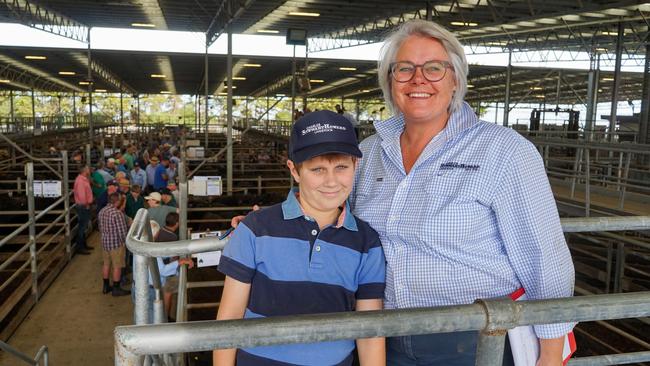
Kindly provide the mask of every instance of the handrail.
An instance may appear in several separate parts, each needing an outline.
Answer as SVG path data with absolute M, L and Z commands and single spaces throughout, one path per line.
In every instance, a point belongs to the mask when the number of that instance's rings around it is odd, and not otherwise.
M 418 309 L 388 310 L 370 312 L 278 317 L 229 321 L 207 321 L 166 325 L 147 325 L 146 293 L 146 265 L 158 272 L 153 257 L 182 255 L 222 249 L 227 242 L 211 238 L 160 243 L 152 243 L 142 239 L 151 238 L 147 210 L 139 209 L 126 239 L 127 246 L 135 255 L 136 268 L 134 274 L 136 290 L 136 324 L 143 325 L 118 327 L 115 331 L 116 351 L 116 365 L 137 365 L 144 355 L 163 354 L 210 350 L 220 348 L 247 347 L 293 343 L 306 343 L 358 338 L 472 330 L 502 330 L 521 325 L 546 324 L 559 322 L 612 319 L 650 316 L 650 292 L 609 295 L 585 296 L 573 298 L 540 300 L 514 303 L 510 300 L 496 299 L 480 300 L 480 304 Z M 565 218 L 560 221 L 565 232 L 650 230 L 650 216 L 628 217 Z M 502 344 L 495 343 L 493 334 L 482 333 L 479 342 L 481 366 L 494 358 L 496 350 L 502 353 Z M 154 308 L 154 322 L 161 323 L 165 321 L 160 309 Z M 160 277 L 153 277 L 157 299 L 160 283 Z M 650 360 L 650 355 L 639 354 L 635 360 Z M 499 319 L 506 322 L 494 324 L 491 319 Z
M 44 345 L 40 348 L 33 359 L 4 342 L 0 340 L 0 349 L 15 357 L 29 365 L 38 366 L 42 357 L 44 361 L 44 366 L 49 366 L 49 358 L 48 347 Z
M 120 326 L 115 329 L 115 365 L 137 365 L 142 355 L 170 353 L 208 351 L 216 349 L 240 348 L 286 344 L 323 342 L 350 339 L 466 331 L 504 330 L 523 325 L 544 324 L 568 322 L 618 319 L 650 316 L 650 291 L 623 294 L 583 296 L 568 298 L 515 302 L 510 299 L 483 300 L 476 304 L 427 308 L 273 317 L 257 319 L 179 323 L 166 325 Z M 491 360 L 503 354 L 503 348 L 481 348 L 480 343 L 477 358 Z

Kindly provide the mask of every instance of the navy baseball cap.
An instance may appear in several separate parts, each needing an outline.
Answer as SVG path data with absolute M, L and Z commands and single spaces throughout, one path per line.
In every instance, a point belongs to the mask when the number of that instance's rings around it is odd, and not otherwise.
M 362 153 L 359 148 L 355 131 L 350 121 L 342 115 L 328 110 L 323 110 L 309 113 L 298 119 L 293 126 L 291 133 L 289 157 L 294 163 L 300 163 L 310 159 L 316 156 L 332 153 L 338 153 L 350 155 L 358 157 L 362 157 Z

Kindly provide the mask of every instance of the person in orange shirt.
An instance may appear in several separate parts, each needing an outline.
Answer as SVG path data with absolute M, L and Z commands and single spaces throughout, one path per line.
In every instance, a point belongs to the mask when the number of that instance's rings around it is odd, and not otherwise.
M 88 255 L 93 248 L 87 245 L 86 238 L 86 233 L 90 220 L 90 207 L 93 202 L 93 196 L 89 177 L 90 175 L 90 167 L 86 165 L 81 168 L 78 175 L 75 179 L 73 189 L 74 199 L 76 206 L 78 223 L 75 247 L 76 254 Z

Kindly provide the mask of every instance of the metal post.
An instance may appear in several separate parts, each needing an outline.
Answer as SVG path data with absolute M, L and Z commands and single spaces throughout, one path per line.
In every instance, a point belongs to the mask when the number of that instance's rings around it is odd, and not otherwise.
M 72 93 L 72 101 L 73 107 L 72 105 L 73 121 L 73 127 L 76 128 L 77 126 L 77 119 L 76 100 L 76 93 L 74 90 Z
M 614 279 L 614 288 L 613 293 L 622 293 L 622 279 L 624 275 L 625 259 L 625 242 L 618 242 L 617 244 L 616 257 L 616 261 Z
M 590 217 L 590 149 L 584 149 L 585 159 L 585 216 Z
M 268 92 L 268 88 L 267 90 L 266 101 L 266 121 L 265 132 L 269 132 L 270 113 L 268 113 L 270 108 L 270 101 Z
M 641 104 L 640 120 L 638 140 L 639 143 L 644 144 L 650 143 L 650 127 L 649 129 L 650 119 L 650 44 L 646 44 L 645 65 L 645 69 L 643 83 L 642 99 Z M 647 154 L 643 160 L 648 161 Z
M 181 161 L 178 168 L 179 180 L 179 189 L 180 193 L 179 198 L 179 209 L 180 213 L 179 222 L 179 240 L 187 240 L 187 210 L 188 192 L 187 175 L 185 167 L 186 158 L 184 149 L 181 149 Z M 187 267 L 184 265 L 179 268 L 179 280 L 177 296 L 176 319 L 177 322 L 186 321 L 187 308 L 186 310 L 187 301 L 186 297 L 187 291 Z
M 36 236 L 35 213 L 34 190 L 34 169 L 33 162 L 28 162 L 25 167 L 26 171 L 27 183 L 26 189 L 28 205 L 29 221 L 29 241 L 32 283 L 32 294 L 36 303 L 39 300 L 38 285 L 38 269 L 37 264 L 36 241 L 35 236 Z
M 621 75 L 622 52 L 624 31 L 624 27 L 622 22 L 618 22 L 618 27 L 616 48 L 616 55 L 613 86 L 612 91 L 611 108 L 608 140 L 613 142 L 616 125 L 617 117 L 617 107 Z
M 292 70 L 291 96 L 291 117 L 292 123 L 295 119 L 295 107 L 296 87 L 296 66 L 295 53 L 296 47 L 297 46 L 293 45 Z
M 15 123 L 15 118 L 14 101 L 14 97 L 13 90 L 10 90 L 10 122 L 13 126 Z
M 495 116 L 494 123 L 497 124 L 498 117 L 499 113 L 499 104 L 498 100 L 495 104 Z
M 599 67 L 600 54 L 598 54 L 595 62 L 592 58 L 588 75 L 587 106 L 585 132 L 586 136 L 585 137 L 588 141 L 592 141 L 594 137 L 593 134 L 596 117 L 597 104 L 598 100 L 599 76 L 600 72 Z
M 508 127 L 509 123 L 510 101 L 511 78 L 512 74 L 512 48 L 509 48 L 508 59 L 508 64 L 506 74 L 506 86 L 504 106 L 504 113 L 503 126 Z
M 70 205 L 69 182 L 69 173 L 68 158 L 68 154 L 67 150 L 63 150 L 61 153 L 62 162 L 63 166 L 62 177 L 62 194 L 64 198 L 65 226 L 65 245 L 67 258 L 69 261 L 72 257 L 71 242 L 70 217 Z
M 205 82 L 204 86 L 205 100 L 205 121 L 204 142 L 205 156 L 208 156 L 208 151 L 209 143 L 208 139 L 209 115 L 209 68 L 208 49 L 207 36 L 206 38 L 206 45 L 204 59 L 204 67 L 205 79 L 204 77 Z
M 576 154 L 574 162 L 573 172 L 573 176 L 571 182 L 571 192 L 570 197 L 573 198 L 575 197 L 575 193 L 576 183 L 581 168 L 583 149 L 576 149 Z
M 432 21 L 433 19 L 432 20 L 433 7 L 430 1 L 427 1 L 426 4 L 426 20 L 428 21 Z
M 611 279 L 612 272 L 613 252 L 613 246 L 611 241 L 607 241 L 607 251 L 606 272 L 605 293 L 610 293 Z
M 138 93 L 136 96 L 137 107 L 136 116 L 136 123 L 138 127 L 138 131 L 139 131 L 140 125 L 140 97 Z
M 32 85 L 31 92 L 31 98 L 32 116 L 32 125 L 35 131 L 36 128 L 36 121 L 35 102 L 35 94 L 33 86 Z
M 88 116 L 88 124 L 89 140 L 92 141 L 94 133 L 93 129 L 92 110 L 92 91 L 93 87 L 92 76 L 92 64 L 91 51 L 90 34 L 91 29 L 89 26 L 88 31 L 88 36 L 87 59 L 87 66 L 88 96 L 88 105 L 89 109 Z
M 233 122 L 232 116 L 233 110 L 233 104 L 232 97 L 233 99 L 232 66 L 232 31 L 229 26 L 227 33 L 227 42 L 228 46 L 227 59 L 227 82 L 228 86 L 227 97 L 227 194 L 232 196 L 233 186 L 233 146 L 232 148 L 233 140 L 232 132 Z M 294 47 L 294 54 L 295 52 L 295 45 Z
M 623 173 L 623 184 L 620 191 L 619 205 L 619 209 L 623 210 L 624 206 L 626 190 L 627 186 L 625 184 L 627 183 L 629 175 L 631 161 L 632 153 L 628 152 Z
M 122 143 L 123 143 L 124 137 L 124 119 L 123 100 L 123 92 L 120 85 L 120 131 L 122 139 Z
M 559 109 L 560 100 L 561 90 L 561 84 L 562 74 L 562 70 L 559 70 L 558 73 L 556 91 L 556 109 Z M 557 113 L 556 111 L 556 115 L 557 117 Z

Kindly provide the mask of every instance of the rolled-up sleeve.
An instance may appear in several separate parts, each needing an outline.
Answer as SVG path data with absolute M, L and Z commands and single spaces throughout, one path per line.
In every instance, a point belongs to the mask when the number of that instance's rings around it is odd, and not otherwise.
M 567 297 L 573 296 L 575 275 L 572 259 L 563 234 L 556 205 L 540 155 L 532 144 L 523 140 L 504 162 L 503 172 L 496 186 L 492 206 L 496 215 L 498 228 L 509 260 L 529 299 L 543 299 Z M 555 338 L 565 335 L 574 327 L 575 323 L 536 325 L 534 329 L 538 338 Z

